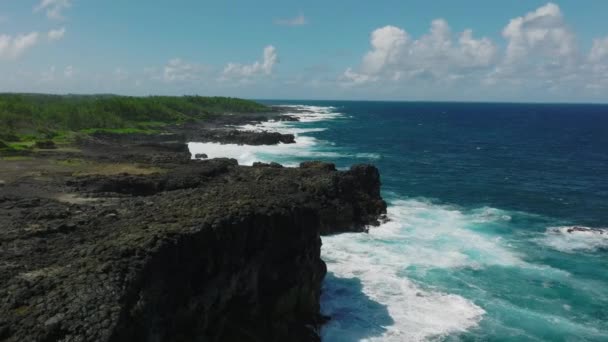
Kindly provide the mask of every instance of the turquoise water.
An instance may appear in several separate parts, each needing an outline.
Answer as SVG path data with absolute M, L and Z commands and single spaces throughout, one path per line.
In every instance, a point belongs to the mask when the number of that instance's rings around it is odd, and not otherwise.
M 384 196 L 389 203 L 389 222 L 370 230 L 370 234 L 346 234 L 323 238 L 323 258 L 327 262 L 329 274 L 324 284 L 322 311 L 333 318 L 321 333 L 325 341 L 608 341 L 608 232 L 599 230 L 567 232 L 573 226 L 596 228 L 608 227 L 608 106 L 585 105 L 343 102 L 299 102 L 290 104 L 308 105 L 313 114 L 303 115 L 301 123 L 272 123 L 252 129 L 270 129 L 297 134 L 297 144 L 271 147 L 242 147 L 208 144 L 190 146 L 194 150 L 235 157 L 242 163 L 251 163 L 256 160 L 275 161 L 290 165 L 309 159 L 331 160 L 343 169 L 354 163 L 373 163 L 381 169 Z

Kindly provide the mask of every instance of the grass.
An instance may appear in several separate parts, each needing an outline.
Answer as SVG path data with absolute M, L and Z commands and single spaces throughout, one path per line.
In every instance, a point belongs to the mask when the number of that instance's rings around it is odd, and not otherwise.
M 230 113 L 257 113 L 270 111 L 268 107 L 253 101 L 234 98 L 190 96 L 176 97 L 163 96 L 135 97 L 104 95 L 79 96 L 75 95 L 62 96 L 34 94 L 0 94 L 0 140 L 9 141 L 27 141 L 39 139 L 50 139 L 67 131 L 74 132 L 149 133 L 155 133 L 165 125 L 182 123 L 189 121 L 205 120 L 212 116 Z
M 31 150 L 35 145 L 35 141 L 31 140 L 27 141 L 10 142 L 6 143 L 7 147 L 6 149 L 8 150 L 17 151 Z
M 0 154 L 15 154 L 35 150 L 36 142 L 51 141 L 61 149 L 69 148 L 79 136 L 97 133 L 130 134 L 162 134 L 164 126 L 192 121 L 203 121 L 211 117 L 231 113 L 252 113 L 269 112 L 270 108 L 253 101 L 234 98 L 190 96 L 174 97 L 164 96 L 134 97 L 107 95 L 92 95 L 88 96 L 72 95 L 62 96 L 34 94 L 0 94 Z
M 0 157 L 0 160 L 5 161 L 24 161 L 33 160 L 34 158 L 26 156 L 3 156 L 5 157 Z
M 134 134 L 138 133 L 145 134 L 156 134 L 161 132 L 153 129 L 131 128 L 91 128 L 89 129 L 84 129 L 79 131 L 86 134 L 102 133 L 125 134 Z

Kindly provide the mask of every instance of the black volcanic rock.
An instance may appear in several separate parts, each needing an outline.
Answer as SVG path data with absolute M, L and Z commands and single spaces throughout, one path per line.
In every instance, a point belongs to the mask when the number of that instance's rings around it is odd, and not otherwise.
M 266 132 L 230 130 L 222 130 L 217 129 L 213 130 L 201 130 L 194 132 L 189 135 L 189 140 L 196 142 L 218 142 L 224 144 L 255 145 L 275 145 L 281 143 L 288 144 L 295 143 L 295 138 L 293 134 L 283 134 L 276 132 Z
M 44 140 L 40 141 L 36 141 L 35 146 L 36 148 L 43 149 L 55 149 L 56 147 L 55 143 L 53 141 L 49 140 Z
M 364 230 L 366 225 L 375 224 L 386 211 L 386 205 L 380 196 L 379 170 L 369 165 L 354 166 L 348 171 L 338 171 L 320 164 L 306 164 L 300 168 L 283 168 L 260 165 L 253 167 L 238 166 L 231 158 L 188 162 L 165 172 L 146 176 L 128 175 L 71 177 L 67 190 L 88 199 L 77 202 L 62 202 L 52 198 L 18 197 L 19 189 L 8 189 L 0 199 L 0 340 L 9 341 L 319 341 L 316 331 L 323 319 L 319 313 L 320 288 L 327 268 L 320 258 L 321 234 Z
M 326 162 L 318 161 L 308 161 L 300 163 L 300 168 L 313 169 L 321 169 L 331 171 L 336 171 L 336 169 L 335 164 Z

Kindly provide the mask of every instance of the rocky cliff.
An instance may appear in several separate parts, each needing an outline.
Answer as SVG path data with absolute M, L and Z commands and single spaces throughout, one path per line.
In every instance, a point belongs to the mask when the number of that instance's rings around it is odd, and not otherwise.
M 71 177 L 63 183 L 72 197 L 53 198 L 23 195 L 22 184 L 7 184 L 0 192 L 0 340 L 7 341 L 315 341 L 322 318 L 319 313 L 320 288 L 326 269 L 320 257 L 321 235 L 350 231 L 363 231 L 367 225 L 376 224 L 387 208 L 380 196 L 380 181 L 377 168 L 369 165 L 354 166 L 348 171 L 336 171 L 332 164 L 306 163 L 299 168 L 282 168 L 277 165 L 258 164 L 254 167 L 238 166 L 233 159 L 184 162 L 178 167 L 148 175 L 82 175 Z

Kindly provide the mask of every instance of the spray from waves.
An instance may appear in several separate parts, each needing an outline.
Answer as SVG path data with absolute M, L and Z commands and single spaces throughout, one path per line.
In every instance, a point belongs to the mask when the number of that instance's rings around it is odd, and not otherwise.
M 293 162 L 293 158 L 317 158 L 321 157 L 330 158 L 340 158 L 340 154 L 333 152 L 328 152 L 316 151 L 312 148 L 320 143 L 317 139 L 310 137 L 300 136 L 294 144 L 261 145 L 259 146 L 231 144 L 209 143 L 189 143 L 189 149 L 192 154 L 203 153 L 207 154 L 208 158 L 232 158 L 237 159 L 240 165 L 251 165 L 255 162 L 278 162 L 285 163 L 286 166 L 294 166 L 298 164 Z
M 295 135 L 296 144 L 283 144 L 260 146 L 193 142 L 189 143 L 189 148 L 192 155 L 199 154 L 205 154 L 210 158 L 220 158 L 224 157 L 237 159 L 240 165 L 251 165 L 255 162 L 277 162 L 289 167 L 298 165 L 297 160 L 316 159 L 334 159 L 346 158 L 379 159 L 381 155 L 370 153 L 359 153 L 353 154 L 336 152 L 331 143 L 303 135 L 307 133 L 325 131 L 325 127 L 311 127 L 311 123 L 342 118 L 342 114 L 333 112 L 334 107 L 307 106 L 291 105 L 286 107 L 294 108 L 294 112 L 288 112 L 284 115 L 297 117 L 300 121 L 268 121 L 253 125 L 236 126 L 238 130 L 253 131 L 269 131 Z
M 292 134 L 297 135 L 305 133 L 325 131 L 328 128 L 314 127 L 307 128 L 299 127 L 295 127 L 296 124 L 291 123 L 283 121 L 269 121 L 256 124 L 250 124 L 238 126 L 236 128 L 243 131 L 251 131 L 260 132 L 267 131 L 276 132 L 284 134 Z
M 480 324 L 488 311 L 493 314 L 483 321 L 489 326 L 505 329 L 504 323 L 494 317 L 495 311 L 510 312 L 525 310 L 529 315 L 543 315 L 529 308 L 516 306 L 508 310 L 497 304 L 492 292 L 492 282 L 464 277 L 459 279 L 470 289 L 457 295 L 448 293 L 450 288 L 441 287 L 441 281 L 450 281 L 452 274 L 465 270 L 476 272 L 493 272 L 500 270 L 528 277 L 532 282 L 540 279 L 545 283 L 566 283 L 593 294 L 593 289 L 582 285 L 567 272 L 547 265 L 530 263 L 527 255 L 522 255 L 509 237 L 495 231 L 493 227 L 510 227 L 513 215 L 520 214 L 489 207 L 468 210 L 418 199 L 394 200 L 388 210 L 390 221 L 370 230 L 369 234 L 346 234 L 323 238 L 322 257 L 327 263 L 330 274 L 325 282 L 321 305 L 323 313 L 333 318 L 323 329 L 321 334 L 329 341 L 416 341 L 437 340 L 460 333 L 469 332 Z M 445 279 L 436 278 L 438 274 L 448 275 Z
M 284 115 L 293 117 L 298 118 L 300 122 L 313 122 L 324 121 L 330 119 L 334 119 L 343 118 L 344 116 L 342 113 L 336 112 L 337 107 L 327 106 L 319 106 L 297 105 L 286 105 L 281 107 L 293 108 L 295 112 L 289 112 Z
M 492 219 L 505 220 L 507 215 L 496 209 L 467 213 L 445 206 L 441 206 L 418 200 L 398 200 L 389 207 L 389 216 L 392 220 L 380 227 L 371 229 L 369 234 L 347 234 L 323 238 L 323 257 L 333 275 L 326 281 L 322 301 L 322 312 L 334 318 L 322 331 L 324 339 L 334 341 L 350 341 L 363 339 L 389 341 L 420 341 L 466 331 L 478 325 L 485 312 L 481 307 L 460 296 L 423 288 L 403 276 L 403 271 L 410 268 L 426 269 L 463 267 L 480 268 L 486 265 L 513 265 L 524 264 L 520 256 L 505 246 L 499 238 L 477 232 L 469 227 L 483 218 L 484 222 Z M 364 296 L 363 300 L 357 297 L 344 279 L 360 282 Z M 382 307 L 386 308 L 387 316 L 382 311 Z
M 319 127 L 297 127 L 304 123 L 312 123 L 342 118 L 343 114 L 335 112 L 335 107 L 310 106 L 298 105 L 285 105 L 284 108 L 293 108 L 293 112 L 289 112 L 284 113 L 284 116 L 292 117 L 298 119 L 298 121 L 269 121 L 256 124 L 252 124 L 237 126 L 237 129 L 249 131 L 272 131 L 287 134 L 297 134 L 325 131 L 327 128 Z
M 549 227 L 541 238 L 536 239 L 537 242 L 545 245 L 559 251 L 567 253 L 586 252 L 608 251 L 608 229 L 604 228 L 594 228 L 579 226 L 562 226 L 558 227 Z

